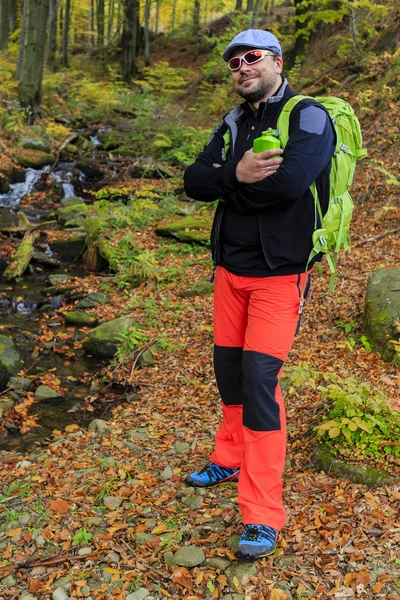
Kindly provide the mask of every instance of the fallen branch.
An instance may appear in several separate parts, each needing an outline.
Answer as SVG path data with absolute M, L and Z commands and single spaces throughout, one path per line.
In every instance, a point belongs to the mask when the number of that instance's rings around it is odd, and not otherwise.
M 43 229 L 44 226 L 51 224 L 56 224 L 56 220 L 37 223 L 33 223 L 29 221 L 25 214 L 21 210 L 18 213 L 18 218 L 19 220 L 18 225 L 7 225 L 0 227 L 0 231 L 7 233 L 24 233 L 29 231 L 33 231 L 39 229 Z
M 14 254 L 7 268 L 4 273 L 3 277 L 6 282 L 21 276 L 28 266 L 32 257 L 34 250 L 34 244 L 39 235 L 39 231 L 27 232 L 18 248 Z
M 79 133 L 74 133 L 64 141 L 57 152 L 55 161 L 51 167 L 49 172 L 48 175 L 52 175 L 51 174 L 57 166 L 59 162 L 62 151 L 71 143 L 77 138 L 79 137 Z
M 0 138 L 0 144 L 3 149 L 3 150 L 5 153 L 15 165 L 20 166 L 18 162 L 14 159 L 11 153 L 5 145 L 3 141 Z
M 394 234 L 400 232 L 400 228 L 396 228 L 396 229 L 387 230 L 387 231 L 381 234 L 367 238 L 363 240 L 357 242 L 352 246 L 354 247 L 365 244 L 366 243 L 372 242 L 382 238 L 388 235 Z

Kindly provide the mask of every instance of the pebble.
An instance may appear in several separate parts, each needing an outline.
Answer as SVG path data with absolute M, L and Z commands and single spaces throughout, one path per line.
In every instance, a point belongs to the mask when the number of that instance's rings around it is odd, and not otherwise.
M 203 501 L 202 497 L 199 495 L 194 495 L 192 496 L 186 496 L 183 503 L 186 506 L 192 510 L 197 510 L 195 509 L 199 508 Z
M 288 568 L 290 568 L 293 564 L 295 559 L 294 555 L 279 555 L 275 557 L 273 562 L 279 567 L 283 569 Z
M 91 431 L 96 431 L 100 433 L 105 433 L 109 431 L 110 431 L 110 429 L 106 421 L 105 421 L 101 419 L 94 419 L 89 425 L 88 430 Z
M 78 550 L 78 555 L 83 556 L 84 556 L 91 553 L 92 551 L 93 550 L 89 547 L 83 547 Z
M 176 451 L 177 452 L 181 454 L 185 454 L 189 451 L 190 447 L 189 443 L 185 442 L 177 441 L 176 443 L 175 441 L 174 447 Z
M 155 537 L 150 534 L 148 534 L 144 532 L 135 532 L 134 537 L 136 544 L 141 545 L 145 545 L 147 541 L 151 543 Z
M 229 537 L 226 544 L 228 548 L 234 552 L 235 552 L 238 550 L 238 546 L 240 538 L 240 537 L 241 536 L 236 534 Z
M 58 587 L 53 593 L 52 596 L 52 600 L 69 600 L 69 596 L 68 595 L 62 587 Z
M 170 466 L 166 466 L 160 476 L 161 479 L 165 481 L 169 480 L 173 475 L 173 472 Z
M 205 556 L 203 550 L 194 546 L 185 546 L 176 551 L 173 558 L 173 563 L 180 566 L 189 567 L 194 567 L 200 564 L 205 561 Z
M 167 553 L 166 551 L 163 557 L 165 562 L 168 567 L 172 567 L 174 564 L 174 556 L 173 552 L 169 551 Z
M 136 440 L 140 440 L 142 441 L 148 439 L 149 436 L 147 432 L 139 431 L 134 431 L 136 432 L 131 432 L 129 435 L 130 439 Z
M 257 572 L 257 566 L 253 563 L 247 562 L 245 563 L 239 563 L 227 568 L 225 572 L 228 577 L 231 586 L 234 585 L 234 577 L 242 584 L 251 576 L 256 576 Z
M 42 385 L 40 385 L 36 390 L 34 396 L 35 401 L 39 402 L 48 400 L 52 400 L 59 399 L 63 398 L 59 393 L 48 386 Z
M 114 509 L 120 507 L 123 502 L 123 498 L 122 497 L 114 496 L 104 496 L 103 501 L 104 506 Z
M 150 593 L 146 588 L 139 588 L 138 590 L 130 594 L 126 597 L 126 600 L 144 600 L 149 597 Z
M 30 461 L 26 460 L 21 460 L 23 461 L 19 461 L 16 465 L 16 469 L 22 469 L 30 467 L 32 464 Z
M 123 445 L 129 449 L 132 453 L 136 454 L 141 452 L 142 450 L 142 448 L 136 444 L 132 443 L 134 442 L 125 441 L 124 443 L 123 441 Z
M 14 575 L 11 574 L 1 580 L 1 585 L 4 586 L 8 586 L 12 587 L 16 585 L 17 581 Z
M 118 563 L 120 560 L 120 555 L 117 553 L 113 551 L 107 554 L 105 558 L 109 560 L 113 563 Z
M 28 591 L 27 592 L 26 590 L 21 593 L 19 600 L 36 600 L 36 596 L 31 595 Z
M 232 565 L 232 563 L 230 560 L 219 557 L 214 557 L 210 558 L 206 558 L 205 564 L 210 566 L 216 569 L 218 569 L 222 572 Z

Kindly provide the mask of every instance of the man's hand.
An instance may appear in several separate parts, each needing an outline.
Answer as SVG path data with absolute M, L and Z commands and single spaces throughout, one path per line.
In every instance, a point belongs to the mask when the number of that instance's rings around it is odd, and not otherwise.
M 283 154 L 283 149 L 272 149 L 259 153 L 255 153 L 251 150 L 248 150 L 238 164 L 236 170 L 236 176 L 239 182 L 249 184 L 260 181 L 274 174 L 277 170 L 283 161 L 283 157 L 271 158 Z

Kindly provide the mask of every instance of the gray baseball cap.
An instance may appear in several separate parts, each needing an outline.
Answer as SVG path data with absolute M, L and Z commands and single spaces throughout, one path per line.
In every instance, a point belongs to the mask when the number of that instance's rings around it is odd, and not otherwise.
M 281 47 L 275 35 L 268 31 L 257 29 L 248 29 L 237 34 L 229 44 L 222 55 L 225 62 L 228 62 L 234 49 L 241 46 L 245 46 L 258 49 L 270 50 L 282 57 L 282 52 Z

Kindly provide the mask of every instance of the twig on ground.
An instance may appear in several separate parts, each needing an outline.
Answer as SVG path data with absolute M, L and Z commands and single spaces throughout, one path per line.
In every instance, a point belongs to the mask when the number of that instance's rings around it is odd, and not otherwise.
M 367 243 L 372 242 L 387 236 L 388 235 L 394 234 L 400 232 L 400 228 L 396 228 L 394 229 L 388 230 L 385 232 L 359 241 L 353 244 L 353 247 L 359 246 Z
M 67 146 L 68 145 L 76 139 L 79 135 L 78 133 L 74 133 L 66 139 L 60 147 L 57 153 L 55 161 L 51 167 L 49 172 L 48 175 L 51 175 L 54 170 L 57 166 L 59 162 L 61 153 Z

